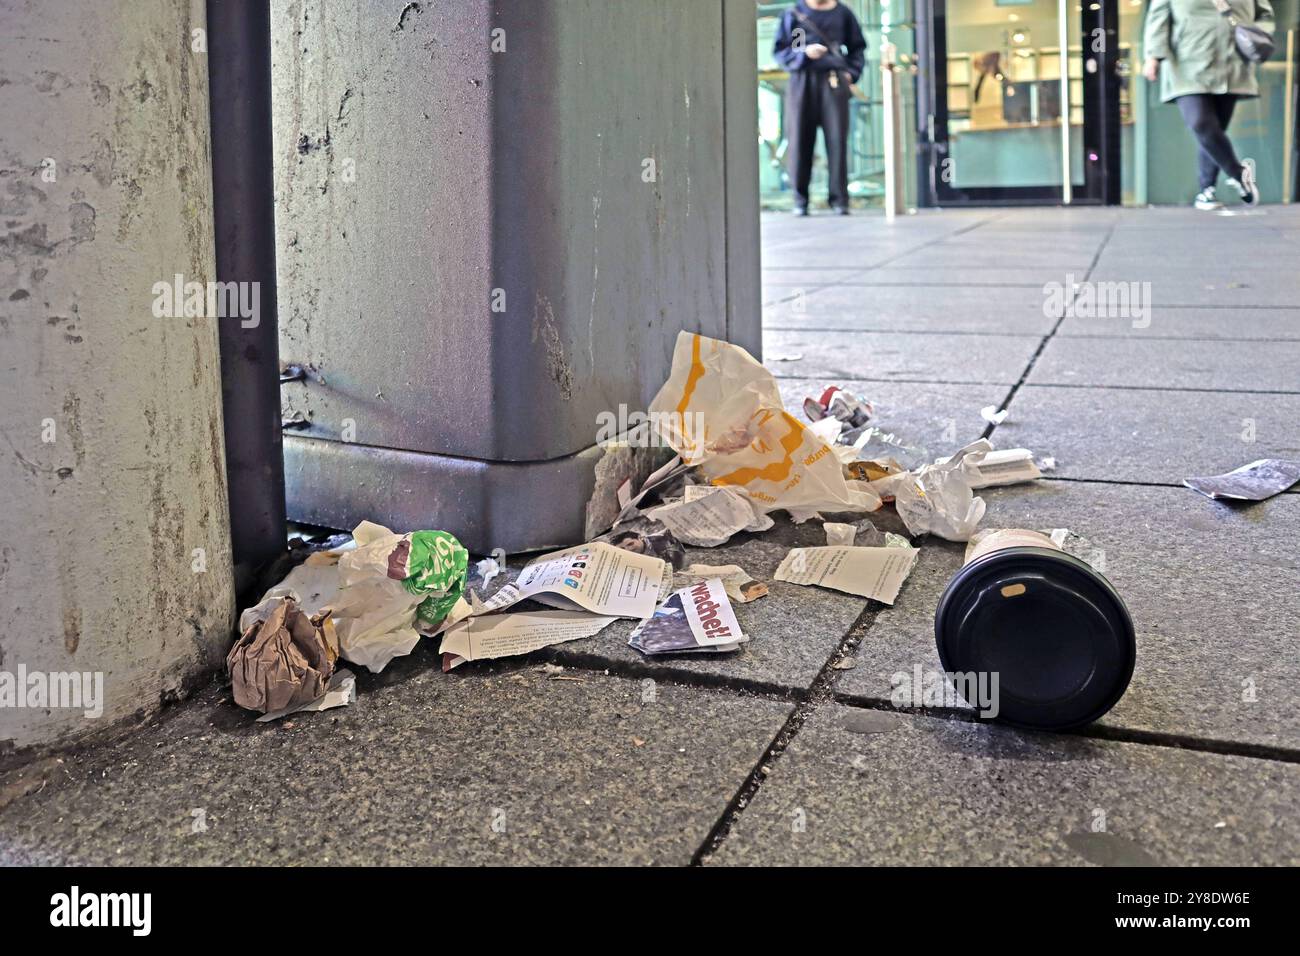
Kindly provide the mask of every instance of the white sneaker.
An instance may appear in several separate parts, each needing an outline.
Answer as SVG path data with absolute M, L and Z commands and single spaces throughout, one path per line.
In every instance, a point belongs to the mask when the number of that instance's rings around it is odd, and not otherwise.
M 1244 205 L 1257 205 L 1260 196 L 1256 179 L 1256 165 L 1253 159 L 1246 158 L 1242 160 L 1242 172 L 1240 181 L 1229 178 L 1228 182 L 1236 188 L 1240 194 Z
M 1194 207 L 1199 210 L 1213 211 L 1223 209 L 1225 205 L 1217 199 L 1215 187 L 1211 186 L 1204 189 L 1195 196 L 1194 203 Z

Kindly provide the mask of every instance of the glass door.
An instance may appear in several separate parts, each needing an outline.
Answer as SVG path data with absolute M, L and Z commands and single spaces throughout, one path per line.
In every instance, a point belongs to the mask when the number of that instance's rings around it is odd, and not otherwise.
M 1108 143 L 1113 94 L 1115 69 L 1114 30 L 1107 30 L 1107 6 L 1113 16 L 1116 0 L 933 0 L 931 37 L 933 62 L 929 124 L 931 194 L 936 205 L 1008 203 L 1097 203 L 1118 201 L 1118 159 L 1118 140 Z

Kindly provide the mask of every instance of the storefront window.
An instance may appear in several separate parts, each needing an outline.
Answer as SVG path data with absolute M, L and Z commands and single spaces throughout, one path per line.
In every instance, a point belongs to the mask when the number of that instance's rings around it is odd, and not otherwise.
M 951 185 L 956 190 L 1060 186 L 1065 177 L 1063 165 L 1062 104 L 1068 98 L 1071 183 L 1082 187 L 1084 174 L 1082 127 L 1084 120 L 1083 62 L 1076 3 L 1070 0 L 1063 23 L 1059 0 L 954 0 L 946 4 L 946 94 Z M 1066 35 L 1068 88 L 1062 85 L 1061 33 Z

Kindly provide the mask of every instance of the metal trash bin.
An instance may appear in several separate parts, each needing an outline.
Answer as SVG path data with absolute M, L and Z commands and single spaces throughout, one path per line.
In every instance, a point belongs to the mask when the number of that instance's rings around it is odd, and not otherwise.
M 340 0 L 277 1 L 272 27 L 281 359 L 310 371 L 284 388 L 284 415 L 297 423 L 284 439 L 288 512 L 291 519 L 345 529 L 366 518 L 400 529 L 444 528 L 477 553 L 539 549 L 584 541 L 602 450 L 595 445 L 600 415 L 643 410 L 667 376 L 675 337 L 682 328 L 737 342 L 758 355 L 760 334 L 754 14 L 746 0 L 659 0 L 655 3 L 579 3 L 563 0 L 466 0 L 449 17 L 432 4 L 407 4 L 394 20 Z

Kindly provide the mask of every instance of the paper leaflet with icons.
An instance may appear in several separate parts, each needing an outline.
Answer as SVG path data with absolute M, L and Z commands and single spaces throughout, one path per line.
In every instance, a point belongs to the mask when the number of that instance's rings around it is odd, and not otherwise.
M 605 542 L 593 542 L 532 559 L 524 568 L 515 582 L 504 586 L 484 602 L 473 597 L 472 613 L 476 615 L 497 611 L 527 599 L 565 610 L 581 610 L 604 616 L 638 618 L 650 617 L 671 586 L 671 566 L 658 558 L 621 549 Z

